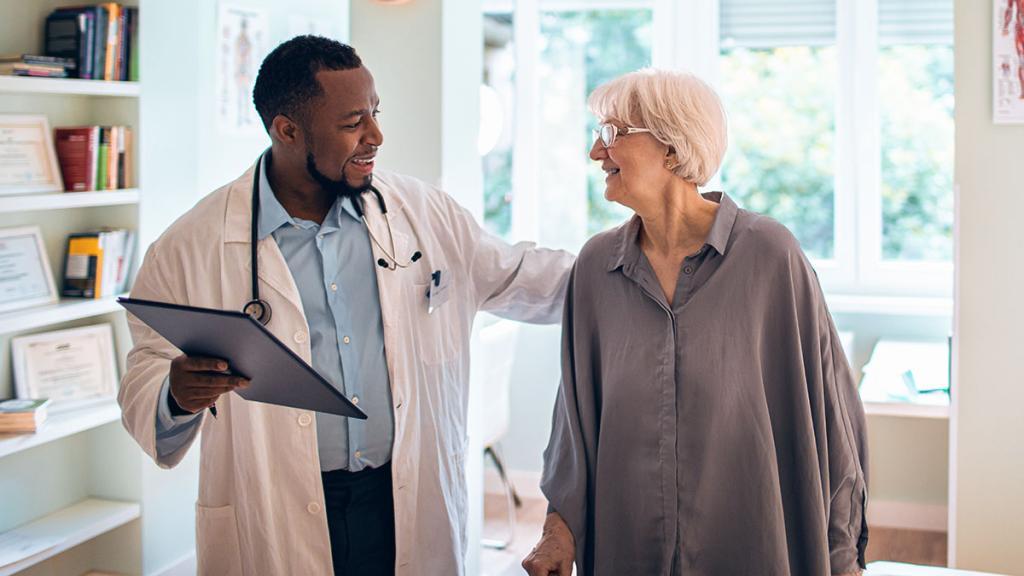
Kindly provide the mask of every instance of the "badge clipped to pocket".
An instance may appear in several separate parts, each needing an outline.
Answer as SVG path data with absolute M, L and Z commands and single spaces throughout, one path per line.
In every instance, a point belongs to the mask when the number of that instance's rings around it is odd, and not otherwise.
M 447 301 L 450 295 L 449 290 L 451 283 L 451 276 L 447 272 L 439 269 L 432 272 L 430 281 L 426 295 L 428 302 L 428 314 L 432 314 L 433 312 Z

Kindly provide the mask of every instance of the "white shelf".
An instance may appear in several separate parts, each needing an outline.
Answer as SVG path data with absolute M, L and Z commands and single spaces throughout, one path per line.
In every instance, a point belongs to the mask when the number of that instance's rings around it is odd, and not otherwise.
M 116 298 L 105 298 L 103 299 L 65 299 L 56 304 L 31 308 L 0 314 L 0 334 L 11 333 L 39 328 L 56 324 L 120 311 L 124 309 L 116 302 Z
M 928 405 L 904 403 L 870 402 L 864 401 L 865 415 L 936 419 L 941 419 L 945 420 L 949 418 L 949 405 Z
M 80 192 L 48 193 L 13 195 L 0 196 L 0 214 L 7 213 L 61 209 L 67 209 L 135 204 L 139 203 L 140 193 L 138 189 L 122 189 L 106 191 Z
M 87 80 L 71 78 L 43 78 L 0 75 L 0 93 L 24 93 L 70 95 L 133 97 L 138 97 L 141 92 L 140 84 L 136 82 Z
M 883 315 L 914 316 L 952 316 L 954 305 L 952 298 L 929 297 L 873 296 L 835 294 L 831 295 L 826 294 L 826 301 L 832 313 L 874 314 Z
M 37 432 L 33 433 L 13 434 L 0 434 L 0 458 L 25 450 L 51 442 L 116 421 L 121 418 L 121 410 L 117 403 L 112 400 L 103 403 L 64 412 L 49 415 L 47 419 Z
M 0 567 L 0 576 L 7 576 L 24 570 L 80 544 L 126 524 L 140 517 L 140 507 L 138 503 L 113 501 L 96 499 L 87 499 L 37 520 L 14 529 L 18 535 L 39 538 L 59 538 L 59 544 L 15 563 Z

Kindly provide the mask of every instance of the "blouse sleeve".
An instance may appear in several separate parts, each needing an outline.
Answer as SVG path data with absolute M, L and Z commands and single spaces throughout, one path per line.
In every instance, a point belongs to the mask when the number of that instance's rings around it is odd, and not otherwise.
M 825 421 L 827 433 L 829 483 L 831 488 L 828 512 L 828 534 L 831 574 L 854 574 L 865 568 L 865 553 L 868 537 L 866 517 L 867 493 L 867 449 L 865 417 L 857 386 L 839 340 L 836 328 L 822 298 L 820 339 L 825 402 Z
M 570 275 L 563 315 L 562 358 L 562 376 L 554 407 L 552 430 L 548 445 L 544 453 L 544 465 L 541 483 L 542 491 L 549 502 L 549 511 L 555 511 L 564 519 L 572 532 L 575 540 L 577 569 L 579 573 L 587 573 L 584 562 L 587 546 L 587 526 L 588 472 L 584 438 L 583 421 L 577 389 L 577 352 L 574 340 L 574 291 L 576 272 L 575 267 Z

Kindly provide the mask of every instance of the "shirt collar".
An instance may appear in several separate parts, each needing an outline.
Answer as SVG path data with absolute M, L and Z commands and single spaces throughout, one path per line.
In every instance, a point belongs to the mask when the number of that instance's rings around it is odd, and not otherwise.
M 258 240 L 262 240 L 283 226 L 288 224 L 301 225 L 301 221 L 291 217 L 277 199 L 270 184 L 267 174 L 267 165 L 270 154 L 268 149 L 261 157 L 259 179 L 260 213 L 258 227 Z M 325 224 L 331 222 L 340 227 L 342 214 L 346 213 L 357 221 L 361 221 L 350 198 L 345 197 L 333 205 L 325 220 Z
M 738 211 L 738 207 L 728 195 L 722 192 L 711 192 L 702 194 L 705 199 L 719 203 L 719 207 L 712 226 L 704 245 L 709 246 L 715 250 L 721 255 L 725 255 Z M 621 267 L 634 267 L 639 260 L 640 253 L 639 236 L 642 222 L 639 216 L 635 215 L 616 232 L 617 240 L 617 246 L 611 255 L 608 265 L 609 272 Z

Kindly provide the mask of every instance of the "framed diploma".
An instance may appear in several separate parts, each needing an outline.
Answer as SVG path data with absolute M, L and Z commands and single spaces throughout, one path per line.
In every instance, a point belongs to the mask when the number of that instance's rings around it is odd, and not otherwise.
M 46 251 L 39 228 L 35 226 L 14 228 L 0 229 L 0 313 L 7 311 L 38 305 L 57 303 L 58 298 Z
M 63 188 L 60 170 L 48 122 L 45 116 L 27 115 L 0 115 L 0 195 L 24 194 L 42 192 L 62 192 Z
M 17 398 L 48 398 L 52 400 L 51 411 L 58 411 L 113 398 L 116 392 L 117 380 L 117 367 L 114 353 L 113 334 L 110 324 L 100 324 L 73 329 L 63 330 L 12 338 L 12 358 Z

